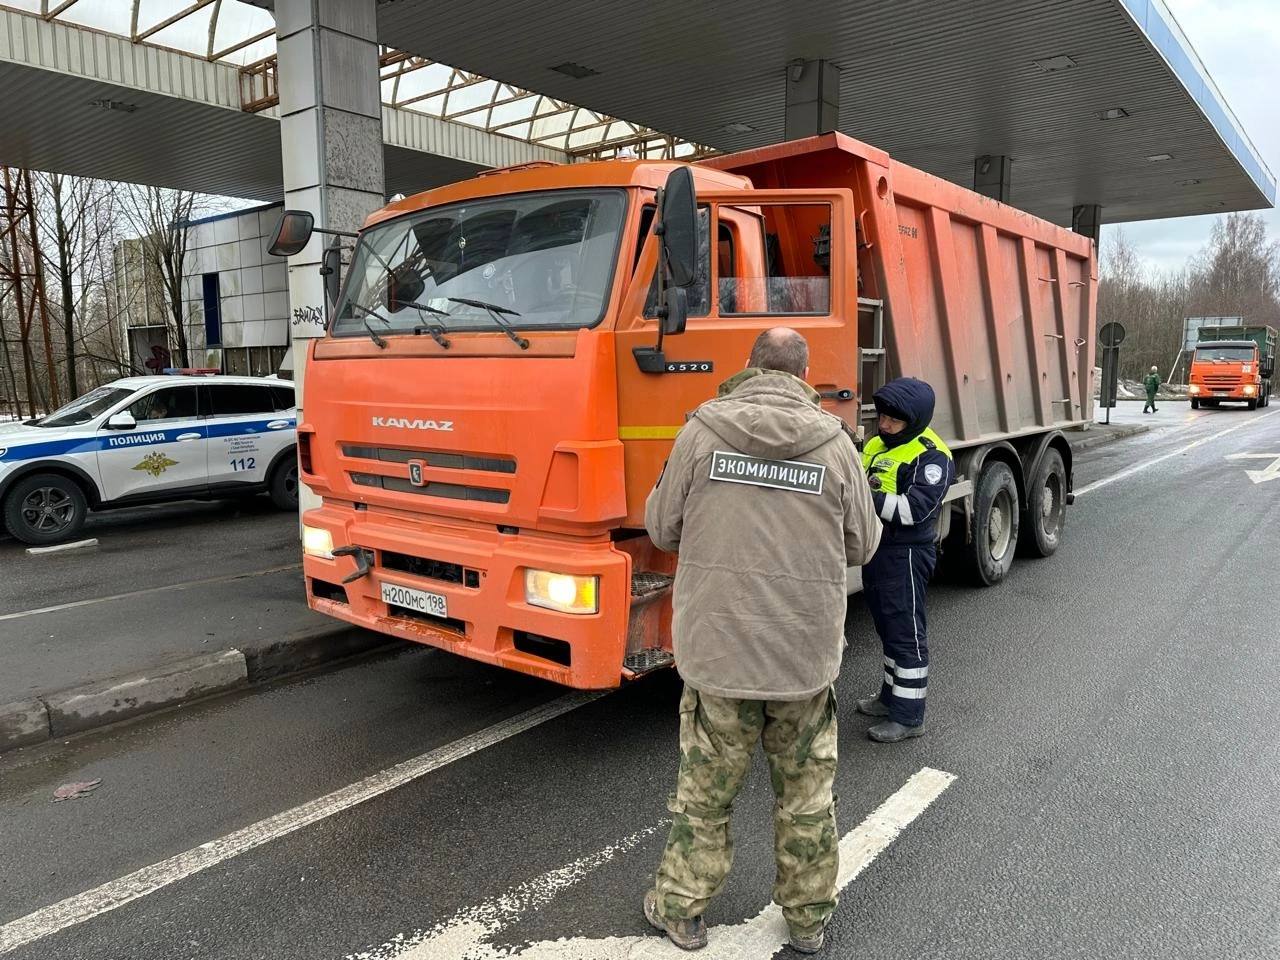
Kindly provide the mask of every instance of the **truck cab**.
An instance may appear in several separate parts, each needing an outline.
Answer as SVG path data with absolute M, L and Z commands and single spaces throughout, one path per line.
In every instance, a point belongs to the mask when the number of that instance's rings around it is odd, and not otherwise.
M 1071 457 L 1061 429 L 1093 419 L 1086 379 L 1092 364 L 1096 263 L 1091 241 L 891 160 L 886 154 L 837 133 L 698 164 L 624 160 L 505 169 L 395 202 L 367 218 L 323 336 L 309 342 L 298 444 L 300 478 L 321 500 L 303 515 L 304 575 L 311 608 L 353 624 L 578 688 L 606 688 L 671 663 L 670 594 L 677 558 L 654 548 L 644 529 L 644 503 L 687 416 L 745 364 L 756 336 L 777 325 L 801 331 L 810 347 L 810 381 L 825 407 L 857 434 L 875 423 L 871 394 L 887 378 L 906 372 L 932 381 L 939 396 L 934 422 L 963 468 L 940 526 L 957 528 L 980 583 L 996 583 L 1008 572 L 1022 530 L 1034 553 L 1054 552 L 1071 495 Z M 301 249 L 311 229 L 293 231 L 286 212 L 273 253 Z
M 1251 409 L 1268 406 L 1271 398 L 1275 358 L 1276 336 L 1272 328 L 1265 326 L 1227 328 L 1202 328 L 1192 356 L 1189 373 L 1189 397 L 1192 408 L 1216 407 L 1225 402 L 1243 402 Z

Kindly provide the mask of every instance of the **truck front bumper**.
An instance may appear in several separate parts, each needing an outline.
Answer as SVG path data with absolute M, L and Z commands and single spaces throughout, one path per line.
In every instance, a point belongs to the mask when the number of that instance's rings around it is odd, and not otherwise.
M 580 689 L 602 689 L 618 686 L 623 678 L 631 589 L 631 558 L 606 539 L 580 540 L 528 531 L 501 532 L 494 526 L 421 518 L 405 519 L 327 504 L 304 514 L 303 524 L 330 532 L 335 549 L 356 547 L 362 556 L 304 557 L 308 605 L 316 611 L 362 627 Z M 525 570 L 529 568 L 599 578 L 597 613 L 569 614 L 526 603 Z M 384 582 L 445 597 L 447 617 L 389 606 L 381 594 Z M 343 580 L 363 570 L 368 572 L 344 584 Z

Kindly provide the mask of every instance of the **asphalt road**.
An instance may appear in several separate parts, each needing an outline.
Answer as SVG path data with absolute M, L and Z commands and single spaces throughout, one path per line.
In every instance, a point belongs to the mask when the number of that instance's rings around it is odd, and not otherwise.
M 839 815 L 847 862 L 865 867 L 847 885 L 829 935 L 828 956 L 880 958 L 1269 958 L 1280 956 L 1280 713 L 1274 587 L 1280 536 L 1280 482 L 1252 483 L 1245 469 L 1266 471 L 1272 460 L 1226 457 L 1280 452 L 1280 418 L 1269 411 L 1186 411 L 1163 412 L 1176 426 L 1085 453 L 1077 461 L 1078 500 L 1055 558 L 1019 561 L 1007 582 L 990 591 L 935 583 L 930 610 L 932 661 L 928 736 L 899 746 L 873 745 L 851 703 L 877 684 L 880 657 L 864 607 L 851 602 L 841 696 Z M 678 956 L 644 924 L 638 906 L 663 842 L 664 799 L 674 777 L 677 678 L 667 673 L 593 700 L 431 651 L 402 653 L 0 760 L 0 956 L 19 958 L 362 958 L 408 960 L 509 956 L 574 959 Z M 772 957 L 779 945 L 767 906 L 772 875 L 771 794 L 759 761 L 735 810 L 736 868 L 707 917 L 714 926 L 707 958 Z M 103 778 L 94 794 L 51 804 L 59 783 Z

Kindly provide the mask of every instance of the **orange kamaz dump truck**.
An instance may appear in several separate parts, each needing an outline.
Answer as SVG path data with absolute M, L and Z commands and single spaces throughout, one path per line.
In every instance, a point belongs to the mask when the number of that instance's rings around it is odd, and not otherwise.
M 504 169 L 392 203 L 366 220 L 324 336 L 310 343 L 298 437 L 301 476 L 322 502 L 303 515 L 306 590 L 314 610 L 351 623 L 578 688 L 607 688 L 670 662 L 670 591 L 676 559 L 653 548 L 642 527 L 644 502 L 687 415 L 742 366 L 759 331 L 782 324 L 803 332 L 811 347 L 811 381 L 826 407 L 858 431 L 875 429 L 871 393 L 887 378 L 907 374 L 932 382 L 938 397 L 934 427 L 956 452 L 958 476 L 942 526 L 979 583 L 996 583 L 1007 573 L 1016 549 L 1047 557 L 1059 545 L 1072 486 L 1071 452 L 1061 430 L 1091 421 L 1096 259 L 1091 240 L 893 160 L 882 151 L 836 133 L 696 163 L 620 161 Z M 278 235 L 306 239 L 309 218 L 290 211 Z

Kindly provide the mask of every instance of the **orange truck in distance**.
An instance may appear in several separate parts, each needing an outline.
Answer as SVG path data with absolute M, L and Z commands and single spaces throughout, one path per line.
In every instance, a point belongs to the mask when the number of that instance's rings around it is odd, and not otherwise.
M 1203 406 L 1217 408 L 1222 402 L 1244 402 L 1249 409 L 1269 406 L 1272 393 L 1278 332 L 1272 326 L 1260 325 L 1204 326 L 1199 328 L 1188 377 L 1190 403 L 1193 410 Z
M 871 392 L 891 376 L 912 375 L 929 381 L 938 393 L 934 427 L 955 450 L 958 476 L 941 523 L 977 583 L 1003 579 L 1017 549 L 1047 557 L 1061 541 L 1072 484 L 1072 455 L 1062 431 L 1091 421 L 1097 260 L 1091 240 L 893 160 L 880 150 L 835 133 L 692 164 L 623 160 L 498 170 L 390 204 L 367 219 L 324 337 L 310 342 L 298 436 L 301 478 L 322 500 L 302 517 L 308 603 L 321 614 L 577 688 L 607 688 L 670 663 L 670 593 L 676 558 L 654 549 L 643 529 L 643 506 L 686 416 L 742 366 L 759 331 L 781 324 L 802 331 L 811 347 L 810 379 L 826 407 L 858 431 L 875 430 Z M 291 210 L 283 216 L 275 249 L 289 254 L 310 236 L 310 215 Z

